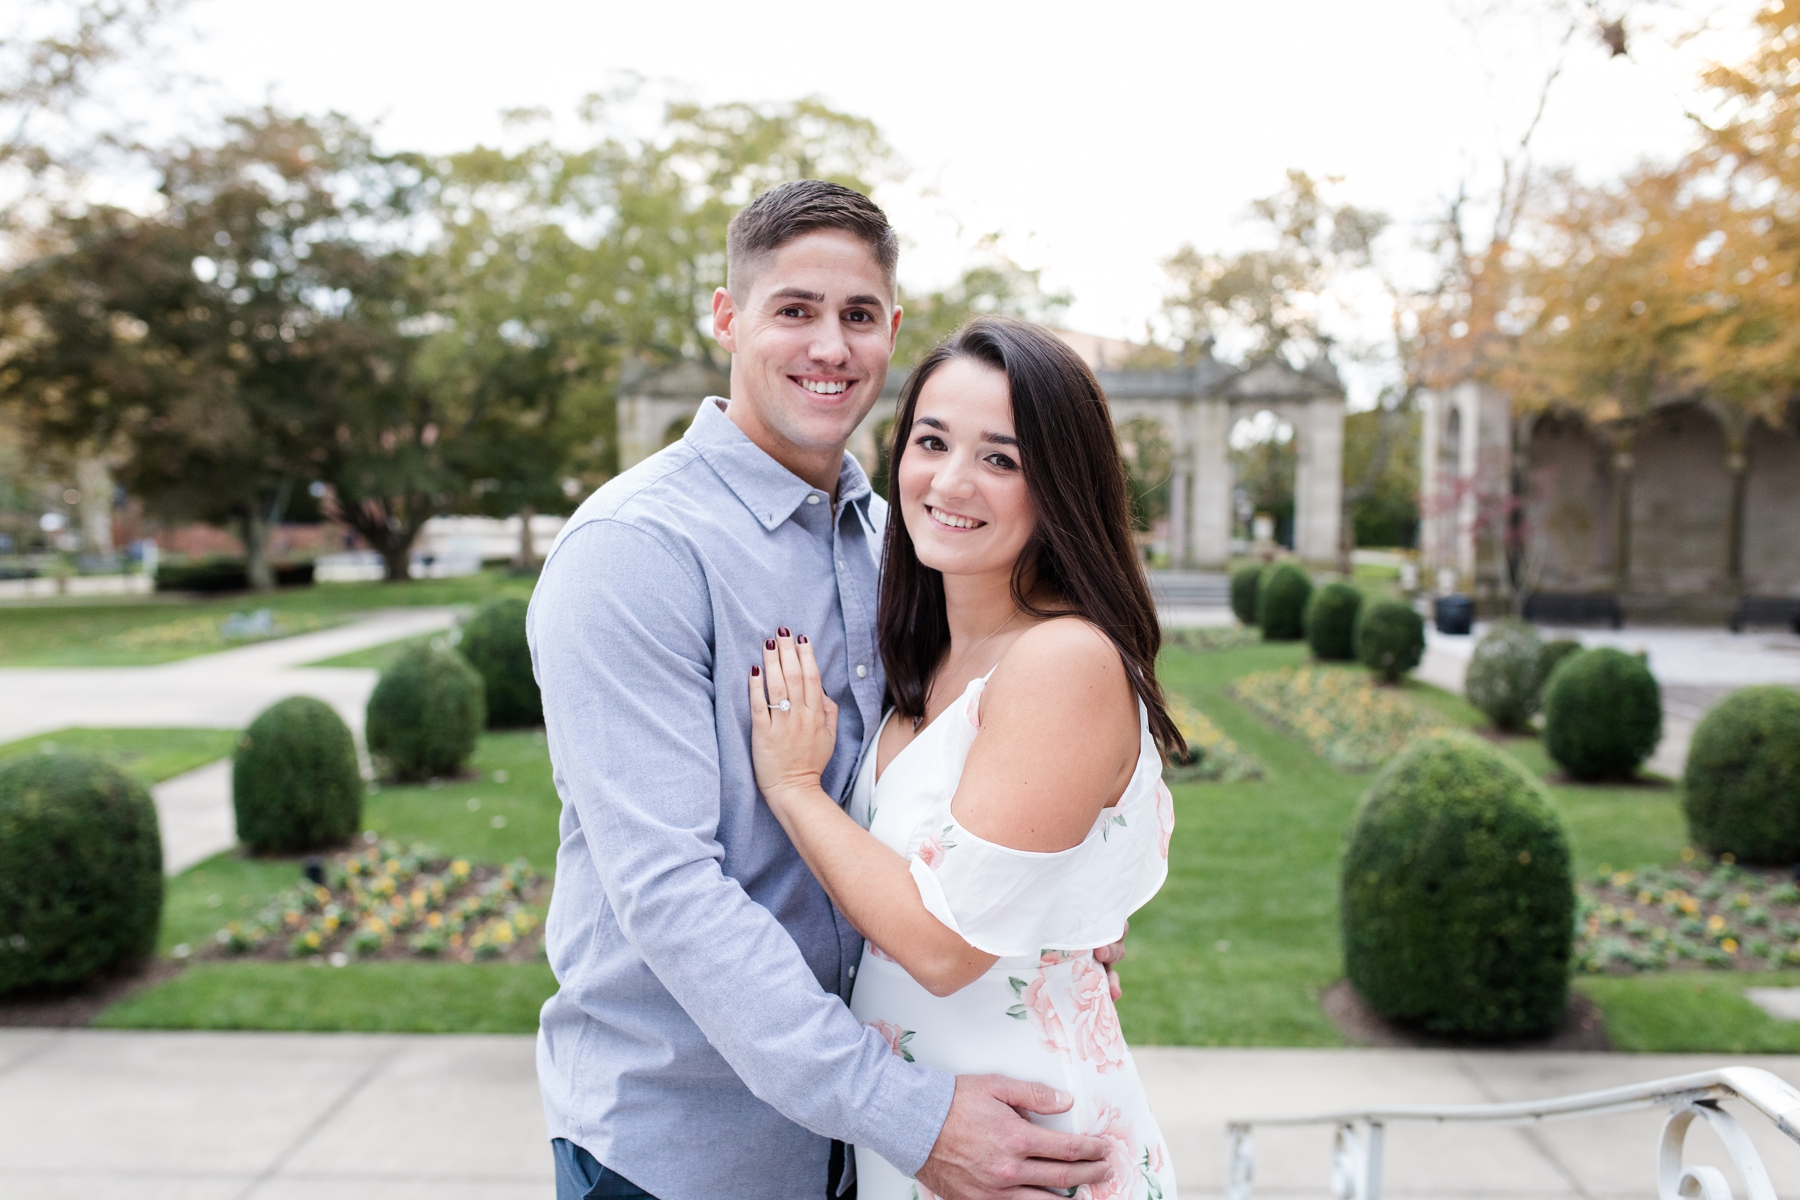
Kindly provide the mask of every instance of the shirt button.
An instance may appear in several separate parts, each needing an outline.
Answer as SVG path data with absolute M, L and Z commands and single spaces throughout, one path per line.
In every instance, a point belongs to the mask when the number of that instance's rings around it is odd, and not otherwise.
M 867 674 L 867 666 L 863 664 L 857 664 L 856 668 L 856 674 L 858 678 L 864 678 Z
M 819 494 L 815 493 L 810 493 L 806 499 L 806 503 L 816 505 L 821 502 L 821 498 Z
M 856 976 L 857 970 L 857 966 L 853 964 L 848 967 L 848 977 L 852 979 Z

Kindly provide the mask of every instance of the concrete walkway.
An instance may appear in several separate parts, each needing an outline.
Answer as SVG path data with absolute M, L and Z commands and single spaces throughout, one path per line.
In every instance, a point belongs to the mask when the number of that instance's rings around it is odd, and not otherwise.
M 12 1200 L 69 1200 L 103 1195 L 115 1200 L 440 1200 L 545 1200 L 551 1180 L 530 1037 L 68 1032 L 0 1029 L 0 1194 Z M 1149 1047 L 1135 1052 L 1186 1198 L 1223 1194 L 1227 1118 L 1299 1113 L 1388 1102 L 1478 1103 L 1569 1094 L 1733 1064 L 1757 1065 L 1800 1083 L 1800 1058 L 1356 1050 L 1241 1050 Z M 1528 1127 L 1389 1127 L 1384 1196 L 1421 1198 L 1640 1197 L 1654 1195 L 1654 1150 L 1663 1115 L 1650 1111 Z M 1329 1128 L 1264 1131 L 1257 1136 L 1256 1195 L 1271 1198 L 1328 1196 Z M 1800 1149 L 1734 1102 L 1780 1191 L 1800 1193 Z M 1709 1132 L 1691 1135 L 1689 1161 L 1723 1162 Z M 704 1137 L 705 1130 L 671 1131 L 671 1154 L 682 1137 Z
M 1589 647 L 1610 646 L 1633 653 L 1644 652 L 1662 690 L 1664 705 L 1664 737 L 1646 766 L 1674 780 L 1681 777 L 1695 726 L 1711 707 L 1737 688 L 1759 684 L 1800 685 L 1800 636 L 1789 632 L 1760 631 L 1737 634 L 1714 628 L 1631 628 L 1620 630 L 1539 628 L 1544 639 L 1572 638 Z M 1427 652 L 1416 674 L 1422 680 L 1461 695 L 1468 661 L 1486 625 L 1479 625 L 1471 636 L 1446 636 L 1427 626 Z
M 447 607 L 386 610 L 334 629 L 284 638 L 151 667 L 0 668 L 0 743 L 69 727 L 155 728 L 162 727 L 241 728 L 268 704 L 294 694 L 313 695 L 333 705 L 356 732 L 360 732 L 367 700 L 377 677 L 373 670 L 344 668 L 301 668 L 306 664 L 453 626 L 459 610 Z

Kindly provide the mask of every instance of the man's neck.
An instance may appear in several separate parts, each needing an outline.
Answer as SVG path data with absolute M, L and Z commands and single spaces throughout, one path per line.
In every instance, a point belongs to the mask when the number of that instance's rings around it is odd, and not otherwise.
M 751 442 L 792 473 L 829 496 L 835 501 L 847 443 L 824 449 L 796 446 L 758 419 L 754 407 L 747 403 L 727 402 L 725 414 L 745 435 Z

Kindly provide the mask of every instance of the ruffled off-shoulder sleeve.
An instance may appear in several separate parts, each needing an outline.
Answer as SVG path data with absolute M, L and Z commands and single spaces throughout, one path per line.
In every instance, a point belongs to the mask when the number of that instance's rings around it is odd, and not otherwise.
M 1152 742 L 1118 805 L 1103 810 L 1094 828 L 1080 845 L 1056 853 L 1036 853 L 1009 848 L 979 838 L 952 820 L 920 838 L 908 860 L 926 909 L 978 950 L 1001 957 L 1038 954 L 1042 950 L 1085 951 L 1120 939 L 1127 918 L 1156 894 L 1166 877 L 1168 849 L 1173 827 L 1173 803 Z

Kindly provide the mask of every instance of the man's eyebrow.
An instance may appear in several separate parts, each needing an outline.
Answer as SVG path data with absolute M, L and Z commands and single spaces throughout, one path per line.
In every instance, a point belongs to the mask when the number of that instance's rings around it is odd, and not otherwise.
M 872 306 L 880 308 L 885 306 L 885 302 L 878 296 L 871 294 L 860 294 L 849 297 L 845 304 L 863 306 Z
M 810 291 L 797 287 L 789 287 L 774 291 L 771 295 L 771 299 L 799 299 L 819 303 L 824 302 L 826 298 L 823 294 Z

